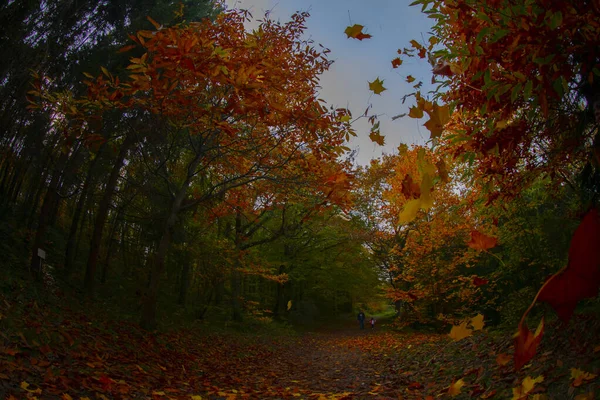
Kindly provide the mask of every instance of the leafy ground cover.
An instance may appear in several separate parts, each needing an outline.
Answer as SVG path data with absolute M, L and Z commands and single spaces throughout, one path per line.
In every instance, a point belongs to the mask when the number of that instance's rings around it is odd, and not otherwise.
M 45 302 L 17 295 L 0 297 L 0 391 L 6 399 L 227 399 L 250 398 L 360 399 L 364 398 L 395 399 L 471 398 L 592 399 L 598 392 L 597 372 L 600 367 L 600 324 L 592 317 L 576 317 L 567 329 L 557 329 L 559 324 L 548 324 L 546 335 L 536 358 L 516 374 L 511 360 L 512 342 L 510 335 L 484 331 L 459 341 L 453 341 L 444 334 L 398 333 L 385 326 L 360 331 L 352 320 L 341 326 L 322 327 L 315 332 L 285 333 L 260 328 L 252 333 L 216 329 L 207 325 L 148 333 L 132 323 L 112 320 L 81 309 L 71 309 L 61 306 L 61 297 Z

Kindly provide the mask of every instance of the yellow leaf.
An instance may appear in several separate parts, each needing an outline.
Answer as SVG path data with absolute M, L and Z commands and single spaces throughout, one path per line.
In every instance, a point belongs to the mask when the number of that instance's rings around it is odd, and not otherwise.
M 71 396 L 69 394 L 63 393 L 62 396 L 62 400 L 73 400 Z
M 382 86 L 384 81 L 378 78 L 373 81 L 369 83 L 369 89 L 375 93 L 373 94 L 379 94 L 388 89 Z
M 201 395 L 191 395 L 191 400 L 201 400 L 203 399 Z
M 596 378 L 598 376 L 595 374 L 589 373 L 575 368 L 571 368 L 571 378 L 573 379 L 572 386 L 577 387 L 584 383 L 584 381 L 590 381 Z
M 381 135 L 379 130 L 375 130 L 377 131 L 371 131 L 370 135 L 369 133 L 369 138 L 370 138 L 372 142 L 374 142 L 381 146 L 384 146 L 385 142 L 385 137 L 382 135 Z
M 24 382 L 21 382 L 20 387 L 25 390 L 28 390 L 29 385 L 26 381 L 22 381 Z
M 160 30 L 161 28 L 160 24 L 159 24 L 149 16 L 146 16 L 147 20 L 154 26 L 156 30 Z
M 349 115 L 345 115 L 341 117 L 340 116 L 340 121 L 346 123 L 350 122 L 351 118 Z
M 504 366 L 508 364 L 512 358 L 511 356 L 503 353 L 500 354 L 499 353 L 496 359 L 497 363 L 501 366 Z
M 543 382 L 544 378 L 545 377 L 541 376 L 541 375 L 534 379 L 528 376 L 523 380 L 521 386 L 517 387 L 518 388 L 513 388 L 513 396 L 512 400 L 517 400 L 526 398 L 527 394 L 532 391 L 536 383 Z
M 460 379 L 457 381 L 452 383 L 449 388 L 447 393 L 454 397 L 455 396 L 459 394 L 460 394 L 461 389 L 465 384 L 465 382 L 461 379 Z
M 425 174 L 423 177 L 420 188 L 421 196 L 420 194 L 421 206 L 422 210 L 429 210 L 433 205 L 433 198 L 431 194 L 431 189 L 433 186 L 433 181 L 431 175 Z
M 414 220 L 421 206 L 421 198 L 417 199 L 414 199 L 407 202 L 404 206 L 403 210 L 400 214 L 399 219 L 400 224 L 408 223 Z
M 105 67 L 101 66 L 101 70 L 106 76 L 110 78 L 110 76 L 111 76 L 109 72 Z
M 423 116 L 423 109 L 420 108 L 416 106 L 410 108 L 408 116 L 412 118 L 422 118 Z
M 406 79 L 407 82 L 410 83 L 414 82 L 415 80 L 415 78 L 413 76 L 409 75 L 408 75 Z
M 467 328 L 467 325 L 468 321 L 463 321 L 460 325 L 456 326 L 453 326 L 449 334 L 449 335 L 454 341 L 458 341 L 464 338 L 471 336 L 473 331 L 472 329 Z
M 442 134 L 444 126 L 447 124 L 450 119 L 449 109 L 448 105 L 439 106 L 437 103 L 433 103 L 431 110 L 426 110 L 430 118 L 424 125 L 431 133 L 431 138 L 439 137 Z
M 480 330 L 482 330 L 484 326 L 484 316 L 480 314 L 477 314 L 476 316 L 471 319 L 471 324 L 473 327 L 475 331 Z
M 292 300 L 289 300 L 287 304 L 287 310 L 289 311 L 291 309 L 292 305 Z

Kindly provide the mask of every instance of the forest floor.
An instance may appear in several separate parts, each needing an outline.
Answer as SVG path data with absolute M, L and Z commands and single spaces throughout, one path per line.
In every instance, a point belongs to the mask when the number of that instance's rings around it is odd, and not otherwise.
M 354 320 L 323 325 L 311 332 L 285 334 L 267 330 L 248 333 L 214 329 L 207 325 L 151 333 L 140 330 L 135 324 L 113 320 L 82 309 L 69 309 L 61 299 L 47 304 L 19 293 L 9 296 L 0 293 L 0 399 L 259 399 L 429 399 L 446 398 L 469 399 L 513 399 L 513 390 L 530 389 L 528 399 L 592 399 L 600 394 L 597 375 L 600 369 L 600 327 L 596 318 L 578 316 L 566 329 L 549 323 L 537 356 L 519 372 L 514 372 L 511 357 L 512 343 L 511 334 L 483 331 L 455 343 L 442 334 L 396 333 L 380 322 L 375 329 L 360 330 Z M 589 373 L 574 378 L 572 368 Z M 524 379 L 541 377 L 534 385 Z

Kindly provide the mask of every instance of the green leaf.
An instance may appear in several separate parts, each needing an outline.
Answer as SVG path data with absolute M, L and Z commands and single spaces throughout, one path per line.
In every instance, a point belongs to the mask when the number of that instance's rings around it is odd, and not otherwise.
M 533 81 L 529 80 L 528 80 L 525 86 L 523 95 L 525 99 L 529 99 L 531 96 L 533 85 Z

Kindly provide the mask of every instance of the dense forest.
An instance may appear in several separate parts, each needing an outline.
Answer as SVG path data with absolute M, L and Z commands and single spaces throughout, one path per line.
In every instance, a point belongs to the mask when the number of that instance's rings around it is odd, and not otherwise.
M 398 55 L 390 54 L 391 66 L 401 73 L 403 61 L 413 58 L 430 62 L 433 90 L 423 91 L 423 82 L 407 76 L 415 91 L 401 94 L 409 105 L 407 113 L 393 118 L 423 119 L 430 138 L 425 146 L 408 143 L 366 165 L 358 165 L 347 141 L 357 135 L 368 135 L 374 143 L 386 143 L 375 107 L 358 116 L 319 97 L 320 79 L 332 64 L 329 50 L 305 38 L 307 12 L 299 12 L 283 23 L 264 17 L 254 30 L 244 28 L 253 15 L 212 0 L 16 1 L 0 4 L 0 252 L 0 395 L 10 398 L 426 398 L 460 396 L 467 398 L 593 399 L 599 365 L 600 218 L 597 209 L 600 191 L 600 7 L 595 1 L 497 0 L 417 0 L 413 4 L 435 21 L 430 36 L 399 44 Z M 360 309 L 387 324 L 378 334 L 326 339 L 308 334 L 355 322 Z M 334 386 L 311 386 L 334 363 L 347 370 Z M 350 39 L 368 43 L 372 36 L 359 24 L 340 28 Z M 306 352 L 334 353 L 329 361 L 306 361 Z M 387 90 L 379 78 L 368 84 L 374 95 L 386 96 Z M 370 122 L 371 132 L 356 132 L 352 124 L 361 118 Z M 472 352 L 460 371 L 444 367 Z M 368 362 L 357 358 L 356 352 L 371 352 Z M 228 368 L 240 372 L 235 380 L 224 371 Z M 355 382 L 373 378 L 368 389 Z M 287 359 L 300 365 L 288 371 Z

